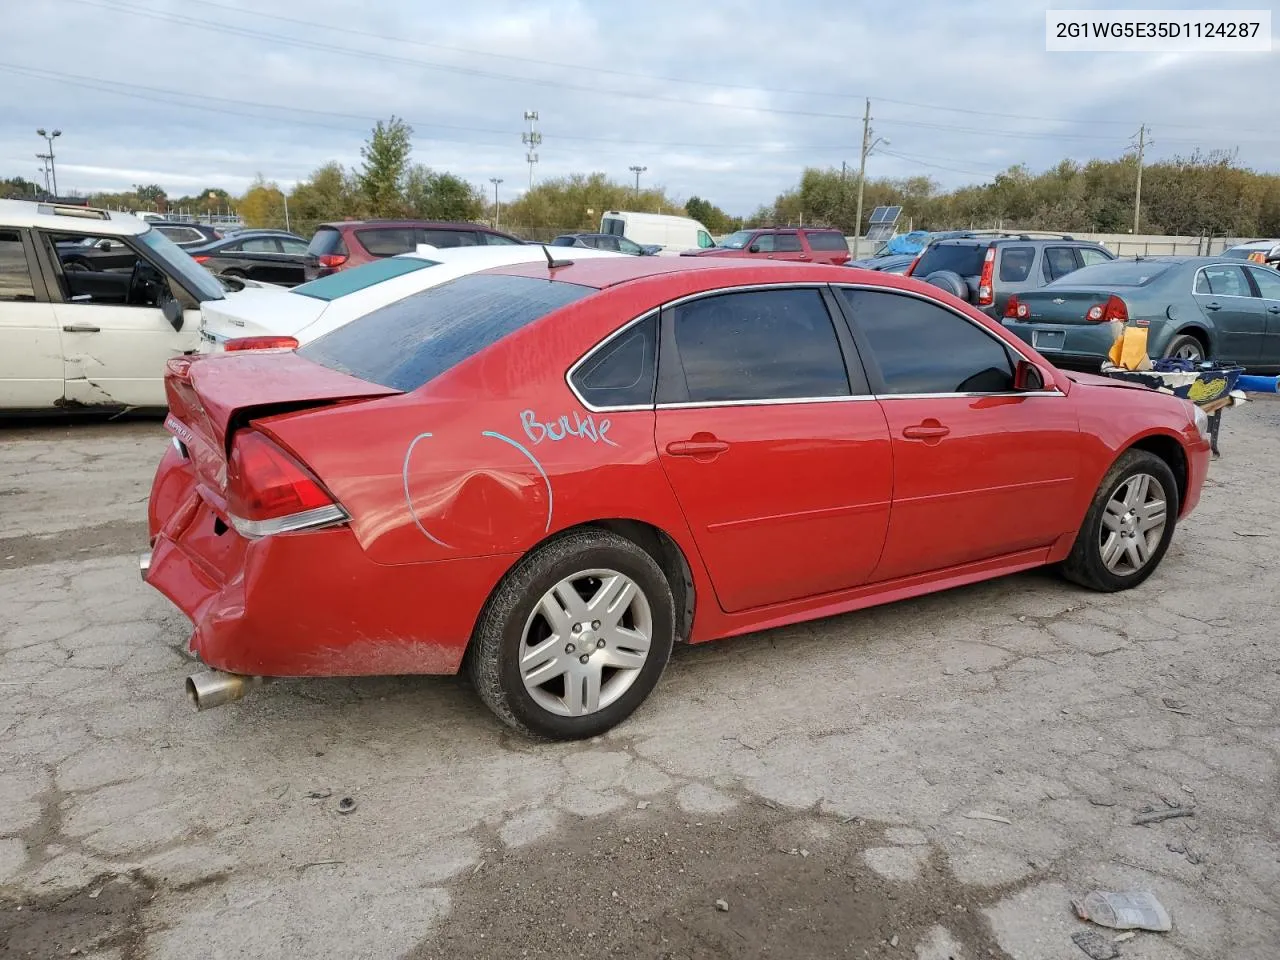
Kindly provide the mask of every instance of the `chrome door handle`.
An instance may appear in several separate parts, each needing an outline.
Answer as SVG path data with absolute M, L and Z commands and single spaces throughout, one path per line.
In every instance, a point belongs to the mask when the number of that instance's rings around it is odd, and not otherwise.
M 1210 302 L 1205 305 L 1205 309 L 1212 311 L 1216 311 L 1221 309 L 1221 304 L 1215 301 L 1216 302 Z
M 78 332 L 93 333 L 100 332 L 100 327 L 89 324 L 67 324 L 62 327 L 63 331 L 68 332 Z

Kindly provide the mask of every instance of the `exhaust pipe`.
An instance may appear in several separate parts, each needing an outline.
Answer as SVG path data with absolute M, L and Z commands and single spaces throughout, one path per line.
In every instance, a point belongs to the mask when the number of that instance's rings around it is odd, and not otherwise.
M 207 671 L 189 676 L 185 682 L 186 693 L 197 711 L 211 709 L 243 698 L 250 688 L 263 684 L 263 677 L 246 676 L 216 671 Z

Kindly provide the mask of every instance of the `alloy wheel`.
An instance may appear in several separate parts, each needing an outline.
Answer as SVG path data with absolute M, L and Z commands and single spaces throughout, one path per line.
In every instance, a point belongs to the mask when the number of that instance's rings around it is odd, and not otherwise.
M 593 569 L 576 573 L 559 581 L 541 597 L 524 624 L 520 649 L 520 674 L 526 691 L 540 707 L 555 715 L 575 717 L 594 713 L 617 701 L 636 681 L 647 660 L 653 637 L 653 615 L 648 599 L 635 581 L 616 570 Z
M 1135 574 L 1145 567 L 1161 543 L 1168 521 L 1168 505 L 1166 492 L 1158 478 L 1146 473 L 1138 473 L 1128 477 L 1118 486 L 1109 499 L 1103 512 L 1099 542 L 1102 562 L 1114 575 L 1125 576 Z

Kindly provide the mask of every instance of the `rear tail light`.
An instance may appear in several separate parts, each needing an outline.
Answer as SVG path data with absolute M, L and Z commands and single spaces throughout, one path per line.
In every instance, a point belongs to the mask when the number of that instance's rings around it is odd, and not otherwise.
M 1125 321 L 1129 320 L 1126 303 L 1117 296 L 1111 295 L 1104 304 L 1096 304 L 1089 308 L 1085 315 L 1086 321 L 1095 322 Z
M 323 267 L 336 270 L 344 265 L 348 258 L 347 255 L 329 254 L 323 254 L 318 257 L 319 264 Z
M 199 264 L 203 264 L 212 258 L 207 255 L 197 255 L 193 257 L 194 261 Z
M 292 336 L 257 336 L 230 339 L 224 342 L 224 350 L 229 352 L 238 351 L 277 349 L 296 349 L 300 343 Z
M 977 302 L 979 306 L 989 306 L 994 302 L 993 289 L 993 275 L 995 255 L 995 247 L 988 247 L 984 259 L 979 281 L 978 296 Z
M 1019 301 L 1015 294 L 1008 299 L 1003 313 L 1003 317 L 1009 319 L 1027 319 L 1030 315 L 1030 309 L 1028 305 Z
M 264 435 L 254 430 L 244 430 L 236 434 L 227 466 L 227 507 L 233 527 L 244 537 L 254 538 L 333 525 L 347 521 L 350 517 L 311 473 L 296 460 Z
M 905 273 L 906 276 L 913 276 L 916 268 L 920 261 L 923 254 L 923 250 L 919 255 L 918 253 L 907 269 Z

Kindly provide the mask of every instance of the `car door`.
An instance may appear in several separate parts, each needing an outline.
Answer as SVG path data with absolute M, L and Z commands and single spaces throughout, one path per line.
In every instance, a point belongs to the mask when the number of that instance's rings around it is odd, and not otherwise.
M 37 410 L 50 408 L 61 402 L 63 395 L 63 359 L 57 321 L 42 280 L 33 247 L 23 231 L 12 228 L 0 228 L 0 410 Z
M 303 262 L 309 245 L 303 240 L 289 237 L 282 237 L 278 239 L 282 254 L 282 259 L 276 272 L 277 278 L 274 282 L 288 286 L 293 286 L 304 282 L 304 267 Z
M 889 440 L 884 415 L 870 395 L 847 329 L 832 323 L 830 292 L 812 285 L 717 293 L 682 302 L 663 311 L 655 437 L 660 460 L 687 519 L 723 610 L 734 612 L 850 588 L 866 582 L 879 557 L 888 521 L 892 474 Z
M 147 301 L 131 303 L 96 286 L 91 293 L 78 293 L 76 274 L 63 272 L 53 253 L 52 237 L 41 234 L 38 253 L 52 276 L 56 297 L 53 308 L 60 335 L 63 361 L 64 397 L 69 404 L 162 407 L 166 405 L 163 380 L 165 363 L 172 357 L 194 351 L 198 339 L 189 316 L 182 332 L 176 331 L 164 315 L 157 301 L 167 293 L 168 278 L 155 263 L 135 252 L 162 280 L 150 289 Z M 123 273 L 126 289 L 130 275 Z
M 1263 336 L 1257 362 L 1261 366 L 1280 366 L 1280 273 L 1271 268 L 1249 266 L 1244 268 L 1262 302 L 1265 321 L 1265 332 Z
M 807 261 L 811 259 L 803 246 L 798 231 L 780 231 L 774 235 L 774 250 L 770 257 L 771 259 L 787 261 Z
M 1235 264 L 1220 263 L 1207 265 L 1197 270 L 1193 287 L 1193 296 L 1213 330 L 1213 358 L 1248 364 L 1258 362 L 1267 325 L 1267 315 L 1262 300 L 1255 296 L 1242 267 Z
M 1080 268 L 1082 264 L 1078 257 L 1076 248 L 1065 246 L 1046 246 L 1043 251 L 1042 266 L 1042 276 L 1045 284 L 1061 278 Z
M 1079 523 L 1069 505 L 1079 466 L 1080 436 L 1074 406 L 1056 389 L 1019 393 L 1012 389 L 1014 353 L 1007 344 L 979 322 L 936 301 L 918 295 L 844 286 L 841 291 L 872 386 L 883 408 L 891 436 L 894 466 L 893 505 L 883 554 L 873 576 L 876 581 L 890 580 L 1047 548 Z
M 241 242 L 236 256 L 249 278 L 263 282 L 276 283 L 283 272 L 283 253 L 278 239 L 274 237 L 250 237 Z

